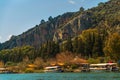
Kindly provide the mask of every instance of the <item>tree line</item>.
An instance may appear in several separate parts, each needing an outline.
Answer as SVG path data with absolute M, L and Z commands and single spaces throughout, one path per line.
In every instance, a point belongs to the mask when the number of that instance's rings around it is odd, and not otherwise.
M 0 52 L 0 60 L 6 63 L 7 62 L 9 61 L 14 62 L 19 62 L 23 61 L 26 57 L 30 59 L 29 60 L 33 61 L 38 57 L 42 58 L 44 60 L 53 59 L 55 58 L 57 54 L 68 51 L 68 52 L 72 52 L 72 54 L 77 55 L 81 55 L 79 56 L 86 59 L 93 58 L 104 57 L 108 57 L 113 60 L 116 61 L 118 61 L 120 59 L 119 55 L 120 49 L 120 34 L 118 32 L 114 32 L 110 34 L 104 29 L 106 28 L 96 28 L 94 29 L 89 29 L 84 31 L 78 36 L 73 38 L 69 37 L 65 40 L 62 42 L 47 41 L 46 43 L 42 44 L 39 48 L 35 48 L 31 46 L 27 45 L 20 47 L 16 47 L 12 49 L 8 49 L 2 50 Z

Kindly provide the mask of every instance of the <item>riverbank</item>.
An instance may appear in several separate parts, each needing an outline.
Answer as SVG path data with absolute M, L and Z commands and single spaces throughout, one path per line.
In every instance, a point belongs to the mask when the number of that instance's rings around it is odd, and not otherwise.
M 0 68 L 0 73 L 37 73 L 52 72 L 65 72 L 63 73 L 70 72 L 76 73 L 85 72 L 119 72 L 120 71 L 118 65 L 117 67 L 117 63 L 105 63 L 93 64 L 83 63 L 85 64 L 81 63 L 83 64 L 73 64 L 65 66 L 66 65 L 58 66 L 48 66 L 41 69 L 36 68 L 34 65 L 30 65 L 22 70 L 23 69 L 21 69 L 17 67 L 12 67 Z

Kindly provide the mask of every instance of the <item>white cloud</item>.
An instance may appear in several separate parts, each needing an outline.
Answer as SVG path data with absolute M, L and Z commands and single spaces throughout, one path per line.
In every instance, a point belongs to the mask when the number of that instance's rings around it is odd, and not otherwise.
M 7 40 L 11 40 L 10 39 L 12 36 L 13 35 L 9 35 Z
M 76 2 L 72 0 L 67 1 L 71 4 L 76 4 Z

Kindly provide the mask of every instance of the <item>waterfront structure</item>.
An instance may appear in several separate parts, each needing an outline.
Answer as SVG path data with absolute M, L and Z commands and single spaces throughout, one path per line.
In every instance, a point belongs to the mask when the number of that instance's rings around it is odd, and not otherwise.
M 90 71 L 98 72 L 105 71 L 119 71 L 119 69 L 117 65 L 117 63 L 100 63 L 98 64 L 90 64 Z
M 44 72 L 62 72 L 63 71 L 61 67 L 59 66 L 48 66 L 50 67 L 45 67 Z

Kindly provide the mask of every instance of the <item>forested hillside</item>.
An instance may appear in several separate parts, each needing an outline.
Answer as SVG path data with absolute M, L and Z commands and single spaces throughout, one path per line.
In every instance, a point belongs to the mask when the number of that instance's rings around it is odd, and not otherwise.
M 55 58 L 58 53 L 64 52 L 68 51 L 75 55 L 78 55 L 86 59 L 92 58 L 105 57 L 109 60 L 119 61 L 120 57 L 120 0 L 111 0 L 105 3 L 99 3 L 97 7 L 94 7 L 85 11 L 83 7 L 81 7 L 79 11 L 75 12 L 68 12 L 53 18 L 50 16 L 47 21 L 41 20 L 40 24 L 35 26 L 35 27 L 17 36 L 12 36 L 10 40 L 5 42 L 5 43 L 0 44 L 0 59 L 4 61 L 5 62 L 10 61 L 15 62 L 19 62 L 23 60 L 23 59 L 27 57 L 31 60 L 33 60 L 38 57 L 40 57 L 45 60 L 51 58 Z

